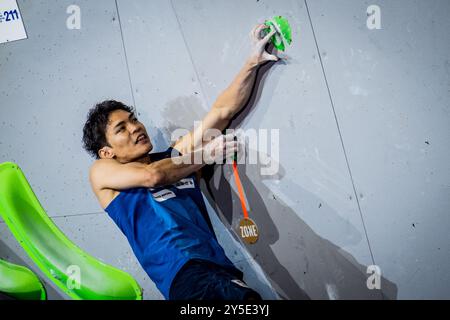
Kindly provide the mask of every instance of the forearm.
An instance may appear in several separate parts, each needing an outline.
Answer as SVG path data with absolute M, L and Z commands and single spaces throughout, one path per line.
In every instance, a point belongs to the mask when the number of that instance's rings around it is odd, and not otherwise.
M 214 105 L 215 107 L 220 108 L 225 118 L 230 119 L 243 108 L 249 97 L 255 81 L 258 64 L 252 59 L 247 59 L 244 65 L 232 82 L 218 97 Z
M 180 156 L 167 159 L 160 160 L 147 165 L 147 169 L 158 176 L 158 186 L 166 185 L 171 184 L 197 171 L 202 168 L 205 164 L 202 157 L 202 149 L 197 150 L 197 151 Z

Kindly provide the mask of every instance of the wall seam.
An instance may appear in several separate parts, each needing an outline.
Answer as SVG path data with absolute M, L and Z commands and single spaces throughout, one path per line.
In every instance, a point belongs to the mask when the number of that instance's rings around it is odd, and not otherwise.
M 367 229 L 365 225 L 363 214 L 361 208 L 357 194 L 355 184 L 352 173 L 350 167 L 349 162 L 342 135 L 338 121 L 333 100 L 331 92 L 323 63 L 317 39 L 313 25 L 312 20 L 307 2 L 307 0 L 304 0 L 305 5 L 307 12 L 313 35 L 321 67 L 328 93 L 334 117 L 337 127 L 341 144 L 352 185 L 355 198 L 357 202 L 358 209 L 361 220 L 365 235 L 372 262 L 375 266 L 375 261 L 369 239 Z
M 131 74 L 128 61 L 125 44 L 123 32 L 119 10 L 117 0 L 115 0 L 115 3 L 117 15 L 119 26 L 121 36 L 121 40 L 123 49 L 126 66 L 128 75 L 129 84 L 131 92 L 132 99 L 134 108 L 138 109 L 137 108 L 134 96 L 134 92 L 131 78 Z
M 188 53 L 189 58 L 191 62 L 193 68 L 202 93 L 202 97 L 207 107 L 210 107 L 209 101 L 210 103 L 209 97 L 208 97 L 206 92 L 203 87 L 202 81 L 200 79 L 195 63 L 194 63 L 191 51 L 187 43 L 181 24 L 179 20 L 178 15 L 173 4 L 172 0 L 170 0 L 171 7 L 178 25 L 179 30 L 185 45 L 185 47 Z

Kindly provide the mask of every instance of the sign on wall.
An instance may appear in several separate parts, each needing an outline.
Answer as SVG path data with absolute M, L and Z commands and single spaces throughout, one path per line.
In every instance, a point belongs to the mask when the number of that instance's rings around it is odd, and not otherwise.
M 20 12 L 16 0 L 0 0 L 0 43 L 4 43 L 27 38 L 26 32 L 24 26 Z

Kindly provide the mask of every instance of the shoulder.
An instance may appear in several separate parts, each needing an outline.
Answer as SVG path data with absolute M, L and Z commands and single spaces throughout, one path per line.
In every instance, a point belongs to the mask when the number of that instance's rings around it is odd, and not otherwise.
M 96 184 L 103 174 L 110 170 L 115 166 L 119 164 L 116 160 L 112 159 L 98 159 L 92 164 L 89 171 L 89 175 L 91 182 L 92 185 Z
M 114 165 L 113 161 L 114 162 L 119 163 L 113 159 L 99 159 L 94 162 L 91 166 L 89 172 L 89 178 L 92 189 L 99 202 L 104 210 L 108 205 L 120 192 L 116 190 L 111 189 L 102 187 L 102 177 L 109 171 L 111 171 L 111 164 Z
M 124 170 L 129 170 L 129 168 L 143 168 L 147 166 L 143 163 L 137 162 L 121 163 L 114 159 L 98 159 L 91 165 L 89 173 L 90 178 L 92 185 L 98 185 L 104 178 L 109 176 L 117 172 L 120 173 Z
M 94 190 L 100 190 L 104 189 L 102 184 L 106 177 L 112 174 L 123 166 L 131 164 L 123 164 L 114 159 L 97 159 L 91 166 L 89 172 L 89 176 L 90 182 Z

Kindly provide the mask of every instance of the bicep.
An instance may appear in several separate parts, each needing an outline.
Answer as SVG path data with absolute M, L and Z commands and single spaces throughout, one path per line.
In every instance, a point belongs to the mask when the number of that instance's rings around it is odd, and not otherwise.
M 90 174 L 90 180 L 94 189 L 99 190 L 108 189 L 121 190 L 138 187 L 148 187 L 151 185 L 152 177 L 151 171 L 147 169 L 145 164 L 135 163 L 122 164 L 112 159 L 103 159 L 98 161 L 91 167 Z

